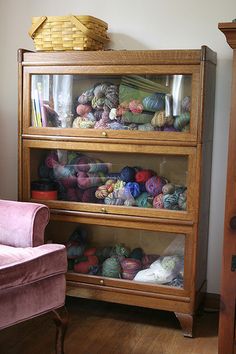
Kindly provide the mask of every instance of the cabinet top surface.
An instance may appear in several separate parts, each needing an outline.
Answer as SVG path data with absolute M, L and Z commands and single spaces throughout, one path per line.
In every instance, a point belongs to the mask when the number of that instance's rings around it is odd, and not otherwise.
M 58 51 L 50 52 L 32 52 L 22 49 L 18 49 L 18 61 L 25 65 L 102 65 L 144 65 L 164 65 L 171 64 L 169 65 L 178 64 L 198 64 L 202 61 L 210 61 L 216 65 L 216 53 L 206 46 L 202 46 L 201 49 L 190 49 L 168 50 L 118 50 L 96 51 L 74 51 L 56 52 Z
M 229 45 L 232 49 L 236 49 L 236 22 L 226 22 L 224 23 L 220 23 L 218 24 L 218 28 L 223 32 L 226 38 L 226 40 Z

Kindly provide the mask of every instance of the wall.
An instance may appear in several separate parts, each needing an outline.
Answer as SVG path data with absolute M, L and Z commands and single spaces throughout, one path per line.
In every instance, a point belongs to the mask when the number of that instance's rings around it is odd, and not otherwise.
M 0 65 L 0 75 L 1 79 L 0 92 L 0 169 L 1 173 L 0 198 L 17 199 L 17 67 L 16 52 L 18 48 L 33 49 L 33 43 L 27 32 L 30 27 L 32 16 L 77 14 L 90 15 L 103 19 L 109 24 L 109 31 L 111 39 L 111 48 L 116 49 L 192 49 L 207 45 L 217 52 L 218 56 L 216 92 L 212 180 L 208 261 L 208 292 L 219 293 L 219 278 L 221 262 L 223 231 L 226 170 L 228 125 L 229 119 L 232 51 L 226 43 L 224 36 L 217 28 L 219 22 L 230 22 L 236 15 L 236 9 L 235 0 L 228 0 L 223 2 L 219 0 L 197 1 L 193 2 L 186 0 L 175 1 L 139 0 L 132 1 L 122 0 L 88 0 L 84 1 L 76 0 L 63 1 L 59 0 L 23 0 L 19 1 L 11 0 L 1 0 L 0 5 L 1 20 L 0 25 L 0 42 L 1 46 Z

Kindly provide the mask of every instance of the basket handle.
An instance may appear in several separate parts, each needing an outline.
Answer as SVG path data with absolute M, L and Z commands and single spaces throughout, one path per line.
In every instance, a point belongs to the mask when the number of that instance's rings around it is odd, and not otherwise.
M 89 37 L 97 41 L 104 43 L 105 43 L 110 40 L 109 39 L 108 37 L 103 37 L 98 35 L 92 31 L 88 29 L 87 28 L 86 26 L 82 24 L 76 16 L 70 15 L 70 19 L 73 24 L 80 30 Z
M 40 17 L 38 21 L 32 25 L 31 29 L 28 31 L 30 32 L 28 32 L 32 39 L 34 39 L 35 35 L 35 33 L 40 26 L 47 20 L 47 17 L 45 16 L 41 16 L 43 17 Z

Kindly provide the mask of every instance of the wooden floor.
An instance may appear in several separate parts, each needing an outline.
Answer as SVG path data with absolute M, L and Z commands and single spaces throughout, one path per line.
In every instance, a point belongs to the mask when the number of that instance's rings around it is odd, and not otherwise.
M 196 338 L 192 339 L 183 337 L 179 324 L 173 313 L 166 312 L 114 304 L 74 298 L 68 298 L 66 303 L 70 318 L 70 322 L 66 336 L 65 347 L 65 354 L 217 354 L 217 344 L 218 314 L 214 312 L 203 312 L 196 318 Z M 49 315 L 44 315 L 39 318 L 31 320 L 13 327 L 0 331 L 0 354 L 52 354 L 54 346 L 55 327 Z

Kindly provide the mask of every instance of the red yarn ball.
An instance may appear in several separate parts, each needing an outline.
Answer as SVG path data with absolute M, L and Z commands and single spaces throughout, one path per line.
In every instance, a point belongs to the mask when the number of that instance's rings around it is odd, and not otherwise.
M 135 181 L 138 183 L 144 183 L 150 178 L 153 176 L 153 172 L 150 170 L 142 170 L 138 171 L 135 175 Z

